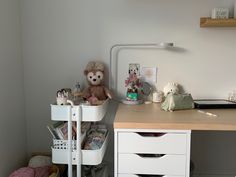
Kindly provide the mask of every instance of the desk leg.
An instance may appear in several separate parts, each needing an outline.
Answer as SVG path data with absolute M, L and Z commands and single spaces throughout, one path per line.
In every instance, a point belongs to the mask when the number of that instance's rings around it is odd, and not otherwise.
M 186 150 L 187 148 L 187 152 L 186 155 L 187 153 L 186 164 L 186 177 L 190 177 L 190 163 L 191 149 L 191 131 L 187 132 L 187 145 L 185 146 L 187 146 Z
M 118 177 L 118 131 L 116 130 L 114 130 L 114 177 Z

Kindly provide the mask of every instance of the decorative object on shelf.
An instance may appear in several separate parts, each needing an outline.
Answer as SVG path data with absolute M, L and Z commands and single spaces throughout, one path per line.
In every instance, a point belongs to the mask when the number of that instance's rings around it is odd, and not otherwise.
M 179 85 L 180 84 L 176 83 L 171 82 L 173 83 L 169 83 L 164 87 L 163 92 L 164 90 L 164 96 L 166 97 L 169 93 L 178 94 L 179 92 Z
M 143 81 L 154 84 L 157 82 L 157 68 L 155 67 L 142 67 L 141 72 L 141 77 Z
M 79 104 L 82 100 L 82 95 L 83 95 L 81 87 L 80 82 L 77 82 L 74 88 L 73 93 L 73 101 L 77 104 Z
M 179 94 L 169 93 L 166 98 L 164 102 L 163 102 L 161 106 L 163 110 L 168 111 L 180 110 L 187 109 L 192 109 L 194 108 L 194 104 L 193 99 L 191 95 L 192 94 Z
M 233 90 L 233 91 L 229 93 L 228 98 L 229 101 L 236 102 L 236 90 Z
M 68 126 L 67 122 L 63 123 L 65 122 L 57 122 L 52 125 L 47 125 L 47 127 L 53 138 L 56 139 L 67 140 L 68 138 Z M 76 139 L 76 124 L 74 121 L 72 124 L 72 135 L 73 139 Z
M 186 109 L 192 109 L 194 108 L 194 104 L 193 99 L 191 95 L 192 94 L 184 93 L 180 93 L 180 85 L 177 83 L 168 83 L 164 88 L 164 93 L 165 99 L 163 103 L 161 104 L 161 108 L 166 111 L 170 111 Z
M 229 8 L 214 8 L 213 10 L 212 8 L 212 13 L 211 18 L 214 19 L 228 19 L 229 17 Z
M 72 92 L 70 88 L 64 88 L 57 91 L 56 99 L 57 105 L 65 105 L 67 104 L 67 100 L 70 100 L 72 97 Z
M 140 64 L 136 63 L 132 63 L 130 64 L 129 65 L 129 74 L 133 74 L 137 76 L 141 75 L 140 74 Z
M 85 150 L 96 150 L 101 148 L 104 142 L 108 131 L 105 125 L 92 125 L 90 130 L 87 132 L 87 136 L 85 140 L 84 147 Z
M 155 103 L 159 103 L 163 101 L 164 97 L 164 92 L 160 91 L 157 91 L 153 92 L 153 97 L 152 101 Z
M 138 65 L 136 64 L 129 64 L 129 72 L 128 70 L 129 75 L 128 77 L 125 81 L 125 87 L 127 87 L 126 98 L 127 101 L 132 102 L 132 101 L 137 102 L 139 99 L 139 93 L 142 86 L 141 82 L 138 76 L 139 70 Z
M 145 100 L 145 104 L 148 104 L 152 102 L 152 96 L 153 90 L 154 90 L 152 85 L 147 82 L 143 82 L 142 85 L 141 92 L 143 95 L 143 99 Z
M 101 104 L 108 98 L 112 99 L 111 92 L 108 88 L 105 87 L 103 83 L 104 79 L 104 75 L 105 67 L 101 62 L 97 62 L 93 61 L 88 63 L 85 70 L 84 69 L 84 74 L 86 75 L 88 83 L 89 83 L 89 87 L 84 90 L 83 93 L 83 98 L 87 100 L 92 105 L 99 105 Z
M 235 18 L 223 19 L 214 19 L 207 17 L 202 17 L 200 20 L 200 27 L 236 27 L 236 20 Z

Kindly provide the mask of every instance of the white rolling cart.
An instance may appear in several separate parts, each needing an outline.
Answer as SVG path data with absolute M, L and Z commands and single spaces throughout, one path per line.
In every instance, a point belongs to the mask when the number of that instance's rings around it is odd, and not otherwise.
M 72 165 L 77 165 L 77 177 L 81 177 L 81 165 L 99 165 L 102 161 L 107 148 L 108 140 L 108 135 L 107 133 L 106 138 L 101 148 L 97 150 L 85 150 L 81 149 L 81 142 L 85 137 L 85 133 L 81 135 L 81 122 L 94 122 L 101 121 L 105 115 L 109 104 L 109 100 L 107 100 L 101 105 L 96 106 L 82 105 L 73 105 L 73 103 L 70 105 L 59 105 L 51 104 L 51 120 L 56 121 L 68 121 L 68 140 L 58 140 L 54 139 L 52 149 L 52 159 L 53 163 L 60 164 L 68 164 L 68 177 L 72 177 L 73 173 L 72 169 Z M 77 121 L 77 136 L 77 140 L 72 140 L 72 121 Z

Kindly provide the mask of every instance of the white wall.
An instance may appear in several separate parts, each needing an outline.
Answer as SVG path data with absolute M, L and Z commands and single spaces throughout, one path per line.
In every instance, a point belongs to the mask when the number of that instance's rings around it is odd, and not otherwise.
M 0 80 L 1 84 L 0 89 L 0 101 L 1 105 L 0 110 L 1 113 L 0 118 L 1 121 L 0 126 L 0 139 L 1 143 L 0 148 L 0 156 L 1 160 L 0 171 L 0 176 L 4 177 L 8 176 L 11 171 L 16 169 L 25 163 L 26 155 L 26 127 L 24 113 L 23 86 L 23 65 L 21 55 L 21 51 L 20 36 L 21 32 L 20 23 L 19 0 L 1 0 L 0 3 Z
M 57 89 L 64 87 L 72 87 L 76 81 L 84 81 L 83 69 L 91 58 L 102 58 L 105 63 L 109 64 L 109 50 L 112 45 L 118 43 L 142 43 L 151 42 L 172 41 L 178 46 L 184 49 L 182 53 L 171 54 L 176 59 L 164 58 L 159 64 L 155 60 L 155 65 L 161 66 L 162 75 L 167 75 L 170 70 L 180 73 L 175 78 L 197 97 L 203 97 L 209 95 L 213 97 L 224 97 L 235 87 L 234 80 L 236 62 L 235 57 L 236 42 L 235 28 L 208 28 L 200 29 L 199 24 L 200 16 L 209 16 L 212 7 L 223 6 L 229 7 L 233 4 L 233 0 L 151 0 L 79 0 L 22 0 L 23 53 L 24 61 L 26 101 L 26 114 L 28 130 L 28 151 L 49 151 L 51 138 L 45 127 L 50 121 L 50 103 L 55 101 L 55 93 Z M 231 158 L 231 160 L 223 159 L 226 163 L 217 160 L 220 148 L 215 148 L 218 142 L 225 141 L 230 142 L 227 135 L 215 135 L 213 139 L 202 141 L 202 137 L 213 137 L 207 133 L 199 133 L 195 136 L 195 143 L 201 147 L 203 152 L 198 153 L 198 149 L 193 149 L 193 157 L 197 164 L 197 173 L 213 173 L 212 171 L 219 173 L 236 173 L 235 160 Z M 202 154 L 214 162 L 213 167 L 203 160 Z M 155 57 L 166 56 L 152 51 L 150 64 Z M 112 127 L 112 118 L 106 121 Z M 232 141 L 231 147 L 235 149 L 236 143 Z M 121 73 L 127 71 L 120 68 Z M 145 57 L 144 52 L 139 55 Z M 225 157 L 230 156 L 227 151 Z M 169 80 L 174 80 L 173 75 Z M 236 136 L 232 132 L 231 137 Z M 137 55 L 132 52 L 132 56 Z M 170 63 L 172 67 L 168 67 Z

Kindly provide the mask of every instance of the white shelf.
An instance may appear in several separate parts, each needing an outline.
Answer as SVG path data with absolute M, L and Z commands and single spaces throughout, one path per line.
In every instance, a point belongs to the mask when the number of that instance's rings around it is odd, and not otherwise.
M 101 148 L 97 150 L 81 150 L 82 154 L 82 165 L 97 165 L 101 163 L 102 161 L 107 148 L 108 142 L 108 135 L 110 134 L 107 134 L 106 138 Z M 57 149 L 53 147 L 52 148 L 52 159 L 53 163 L 62 164 L 67 164 L 68 162 L 68 149 Z M 76 157 L 76 150 L 73 150 L 72 153 L 72 163 L 73 165 L 77 165 L 78 163 L 78 161 Z
M 109 103 L 109 99 L 108 99 L 101 105 L 96 106 L 84 105 L 78 105 L 72 106 L 72 121 L 77 121 L 77 116 L 76 114 L 80 111 L 75 111 L 81 108 L 81 121 L 87 121 L 92 122 L 101 121 L 105 115 L 106 114 Z M 51 104 L 51 119 L 54 121 L 68 121 L 69 119 L 69 114 L 71 106 L 69 105 L 59 105 Z

